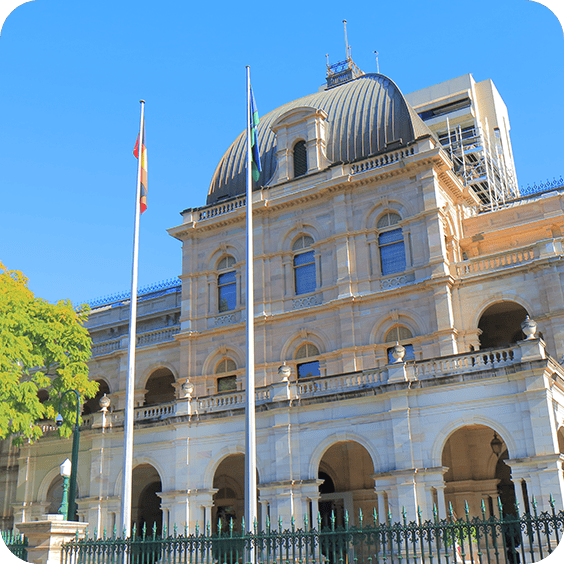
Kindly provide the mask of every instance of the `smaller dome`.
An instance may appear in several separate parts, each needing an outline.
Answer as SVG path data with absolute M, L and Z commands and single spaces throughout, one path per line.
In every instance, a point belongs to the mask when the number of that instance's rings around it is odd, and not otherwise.
M 330 163 L 351 162 L 388 150 L 390 144 L 406 145 L 425 135 L 433 134 L 407 102 L 397 86 L 388 78 L 379 74 L 366 74 L 341 85 L 307 96 L 286 104 L 261 117 L 257 133 L 262 169 L 258 184 L 266 187 L 276 171 L 276 137 L 270 126 L 281 116 L 296 107 L 311 107 L 327 113 L 327 157 Z M 212 204 L 218 201 L 244 194 L 246 190 L 246 133 L 242 132 L 223 156 L 214 174 L 208 194 L 207 203 Z

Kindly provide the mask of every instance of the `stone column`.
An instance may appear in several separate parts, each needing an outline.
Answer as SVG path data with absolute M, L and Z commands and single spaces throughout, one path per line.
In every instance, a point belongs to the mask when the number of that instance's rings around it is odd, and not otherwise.
M 538 504 L 538 511 L 548 511 L 550 507 L 549 501 L 551 494 L 555 501 L 556 511 L 563 509 L 564 496 L 563 461 L 560 454 L 550 454 L 548 455 L 506 460 L 505 462 L 511 467 L 512 479 L 520 503 L 524 503 L 521 491 L 517 492 L 517 489 L 521 490 L 521 479 L 527 482 L 529 496 L 534 496 Z M 524 512 L 524 505 L 520 505 L 520 510 Z
M 18 530 L 28 538 L 28 561 L 37 564 L 61 564 L 62 560 L 61 545 L 68 542 L 76 537 L 77 531 L 80 538 L 83 537 L 88 524 L 84 522 L 64 521 L 62 515 L 55 514 L 53 515 L 45 515 L 42 520 L 17 524 Z

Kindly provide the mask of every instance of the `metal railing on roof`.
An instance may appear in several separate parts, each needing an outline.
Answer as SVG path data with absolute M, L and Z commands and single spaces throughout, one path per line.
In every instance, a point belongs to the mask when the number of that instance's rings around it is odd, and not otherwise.
M 138 299 L 142 298 L 146 299 L 157 293 L 178 288 L 180 288 L 181 284 L 180 280 L 176 277 L 148 285 L 143 287 L 138 290 Z M 131 291 L 109 295 L 86 302 L 92 309 L 106 305 L 118 304 L 130 300 L 131 296 Z

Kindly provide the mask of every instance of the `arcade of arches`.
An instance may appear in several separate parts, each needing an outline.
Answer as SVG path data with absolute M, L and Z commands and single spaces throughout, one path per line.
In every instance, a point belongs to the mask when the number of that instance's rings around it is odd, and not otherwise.
M 481 503 L 484 502 L 488 514 L 497 514 L 497 497 L 500 497 L 503 513 L 513 513 L 516 496 L 510 468 L 504 461 L 510 457 L 506 445 L 500 436 L 499 456 L 492 451 L 493 428 L 476 424 L 462 427 L 453 432 L 446 441 L 442 454 L 442 465 L 448 469 L 444 475 L 444 502 L 451 503 L 456 516 L 464 515 L 464 502 L 468 502 L 471 515 L 481 515 Z M 375 487 L 375 470 L 373 461 L 366 448 L 357 442 L 351 440 L 336 442 L 325 451 L 318 466 L 319 491 L 318 508 L 322 528 L 331 527 L 331 517 L 335 515 L 335 526 L 344 525 L 346 511 L 351 525 L 358 525 L 359 510 L 368 518 L 377 510 L 380 520 L 386 519 L 389 508 L 387 493 Z M 244 513 L 245 459 L 243 454 L 232 454 L 223 459 L 218 466 L 213 479 L 213 506 L 201 516 L 206 522 L 211 518 L 212 531 L 217 532 L 219 520 L 226 525 L 233 519 L 234 529 L 239 530 Z M 163 489 L 161 478 L 157 470 L 150 464 L 139 464 L 133 470 L 132 521 L 140 535 L 144 525 L 150 532 L 154 525 L 160 533 L 163 523 L 163 513 L 160 494 Z M 50 486 L 47 497 L 49 511 L 56 512 L 62 500 L 62 480 L 58 475 Z M 317 511 L 310 505 L 309 518 L 317 521 Z M 564 429 L 558 434 L 560 447 L 564 451 Z M 260 511 L 262 506 L 259 502 L 259 522 L 264 524 Z M 437 504 L 437 497 L 434 491 L 434 500 Z M 257 483 L 260 487 L 258 472 Z

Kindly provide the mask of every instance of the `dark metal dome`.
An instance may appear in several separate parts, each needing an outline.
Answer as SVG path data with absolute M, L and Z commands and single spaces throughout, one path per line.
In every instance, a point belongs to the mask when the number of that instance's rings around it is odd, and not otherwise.
M 405 145 L 424 135 L 433 134 L 409 105 L 396 85 L 388 78 L 379 74 L 367 74 L 335 87 L 307 96 L 286 104 L 261 117 L 257 135 L 261 158 L 262 170 L 258 185 L 266 186 L 276 170 L 276 137 L 270 126 L 276 119 L 293 108 L 307 106 L 322 110 L 328 115 L 327 156 L 330 162 L 352 162 L 386 150 L 387 146 L 394 142 Z M 207 203 L 212 204 L 218 201 L 245 193 L 246 135 L 242 132 L 224 155 L 214 174 L 208 194 Z

